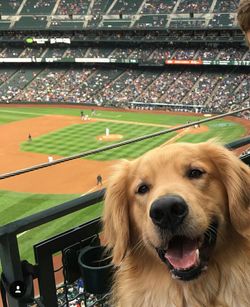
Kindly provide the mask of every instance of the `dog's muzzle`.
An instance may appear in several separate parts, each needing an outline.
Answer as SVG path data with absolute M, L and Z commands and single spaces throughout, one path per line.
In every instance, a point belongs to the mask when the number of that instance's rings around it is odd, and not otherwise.
M 188 206 L 184 199 L 178 195 L 165 195 L 155 200 L 151 205 L 149 214 L 153 223 L 159 230 L 162 236 L 166 233 L 171 233 L 172 237 L 165 248 L 155 248 L 160 258 L 169 268 L 174 278 L 188 281 L 198 277 L 201 273 L 207 269 L 208 261 L 212 250 L 216 242 L 218 225 L 217 220 L 213 218 L 213 220 L 203 235 L 196 238 L 190 238 L 184 235 L 178 235 L 183 232 L 183 226 L 185 218 L 188 214 L 189 210 Z
M 185 281 L 189 281 L 194 279 L 198 277 L 202 272 L 207 270 L 208 266 L 209 259 L 216 242 L 217 236 L 218 223 L 215 219 L 209 226 L 205 233 L 201 237 L 194 239 L 189 238 L 184 236 L 175 236 L 170 240 L 166 249 L 156 248 L 156 250 L 160 258 L 168 267 L 174 279 L 179 279 Z

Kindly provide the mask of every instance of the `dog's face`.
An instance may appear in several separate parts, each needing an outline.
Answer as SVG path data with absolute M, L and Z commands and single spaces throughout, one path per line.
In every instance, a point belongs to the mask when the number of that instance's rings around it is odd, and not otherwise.
M 225 239 L 233 229 L 244 235 L 248 231 L 243 211 L 249 210 L 250 198 L 248 189 L 249 185 L 249 168 L 241 162 L 231 153 L 222 147 L 211 143 L 194 144 L 174 144 L 160 147 L 151 151 L 131 162 L 125 161 L 120 165 L 118 170 L 110 181 L 107 192 L 104 216 L 104 230 L 110 246 L 114 251 L 114 261 L 119 262 L 128 250 L 135 250 L 135 245 L 148 250 L 150 255 L 165 263 L 171 272 L 173 277 L 183 280 L 191 280 L 199 276 L 209 265 L 209 261 L 218 248 L 225 248 Z

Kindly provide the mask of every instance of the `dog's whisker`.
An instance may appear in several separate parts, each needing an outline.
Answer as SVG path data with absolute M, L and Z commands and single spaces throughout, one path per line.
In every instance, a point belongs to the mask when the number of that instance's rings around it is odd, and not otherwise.
M 133 247 L 131 250 L 132 253 L 137 252 L 144 252 L 144 244 L 143 239 L 140 239 Z

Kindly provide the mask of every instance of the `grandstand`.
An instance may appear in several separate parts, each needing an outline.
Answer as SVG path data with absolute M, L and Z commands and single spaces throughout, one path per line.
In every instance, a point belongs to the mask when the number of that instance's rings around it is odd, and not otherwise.
M 23 0 L 25 1 L 12 0 L 8 1 L 0 0 L 0 10 L 2 18 L 0 25 L 0 29 L 29 29 L 30 26 L 34 29 L 58 29 L 62 28 L 67 29 L 83 29 L 87 27 L 114 28 L 134 28 L 146 26 L 148 27 L 163 28 L 182 26 L 200 27 L 204 28 L 209 27 L 227 27 L 232 26 L 236 28 L 235 18 L 235 12 L 237 5 L 237 1 L 229 0 L 190 1 L 178 0 L 173 1 L 167 0 L 162 1 L 156 0 L 138 0 L 133 2 L 117 0 L 98 0 L 94 1 L 72 0 L 67 1 L 63 0 Z M 191 21 L 189 15 L 193 16 Z
M 249 106 L 249 81 L 248 77 L 250 54 L 244 43 L 244 38 L 235 22 L 236 1 L 213 0 L 209 1 L 179 1 L 137 0 L 131 6 L 127 1 L 113 0 L 83 1 L 45 0 L 7 1 L 0 0 L 1 19 L 0 24 L 1 33 L 0 44 L 1 77 L 0 94 L 1 102 L 11 103 L 36 102 L 57 103 L 78 103 L 125 107 L 136 106 L 135 102 L 144 102 L 145 108 L 151 107 L 172 108 L 175 104 L 182 105 L 184 110 L 195 110 L 194 106 L 198 106 L 200 111 L 217 112 L 231 110 L 237 107 Z M 65 91 L 60 91 L 62 83 Z M 144 108 L 141 104 L 136 107 Z M 29 68 L 25 63 L 29 62 Z M 233 83 L 233 87 L 227 85 Z
M 165 116 L 171 112 L 182 112 L 191 116 L 209 116 L 246 108 L 247 111 L 236 114 L 238 121 L 250 120 L 250 52 L 245 43 L 244 37 L 236 22 L 236 11 L 239 0 L 130 0 L 0 0 L 0 107 L 57 106 L 63 109 L 57 115 L 62 118 L 67 107 L 77 108 L 74 114 L 80 122 L 78 108 L 82 108 L 89 117 L 91 109 L 117 109 L 117 117 L 121 116 L 118 111 L 130 110 L 135 113 L 133 120 L 137 119 L 136 110 L 147 114 L 151 111 L 161 114 L 162 118 L 155 124 L 162 128 L 165 123 Z M 76 306 L 81 300 L 76 299 L 75 305 L 65 301 L 65 296 L 78 297 L 80 286 L 73 283 L 71 294 L 67 293 L 67 286 L 57 290 L 57 306 Z M 102 201 L 104 191 L 91 197 L 87 196 L 68 204 L 67 210 L 87 206 L 86 202 L 95 203 Z M 86 236 L 85 229 L 95 233 L 99 230 L 99 221 L 94 221 L 89 229 L 88 224 L 72 232 Z M 245 144 L 243 159 L 246 155 L 249 163 L 249 141 Z M 88 295 L 85 305 L 90 306 L 96 298 Z M 13 307 L 23 307 L 28 305 L 13 300 Z M 56 290 L 52 287 L 45 290 L 50 292 L 50 298 L 44 298 L 48 302 Z M 36 248 L 38 259 L 42 254 L 42 247 L 38 244 Z M 33 221 L 29 226 L 20 226 L 20 233 L 33 225 Z M 32 109 L 25 113 L 27 117 L 37 112 Z M 46 277 L 41 288 L 46 287 Z M 63 247 L 57 248 L 56 253 L 61 251 Z M 22 147 L 29 148 L 30 142 Z M 35 225 L 44 223 L 36 220 Z M 102 306 L 108 306 L 101 300 Z M 51 144 L 49 150 L 55 145 Z

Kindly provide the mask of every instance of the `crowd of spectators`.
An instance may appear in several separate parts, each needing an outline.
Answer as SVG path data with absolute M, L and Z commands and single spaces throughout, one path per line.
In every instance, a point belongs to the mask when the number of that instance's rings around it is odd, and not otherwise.
M 143 0 L 132 0 L 134 1 L 128 0 L 118 0 L 114 2 L 114 6 L 113 7 L 111 3 L 112 10 L 108 13 L 113 14 L 121 14 L 119 13 L 126 14 L 136 14 L 138 11 L 143 2 Z
M 82 85 L 90 75 L 93 69 L 83 69 L 85 70 L 70 69 L 66 71 L 56 69 L 52 70 L 46 69 L 38 75 L 30 84 L 25 90 L 26 91 L 19 92 L 15 99 L 18 101 L 25 101 L 30 102 L 34 101 L 41 102 L 78 102 L 77 100 L 78 96 L 76 92 Z
M 7 81 L 10 77 L 15 71 L 16 70 L 10 69 L 4 69 L 6 70 L 1 70 L 0 73 L 0 86 Z
M 221 48 L 217 58 L 219 60 L 242 60 L 245 55 L 249 53 L 248 51 L 246 54 L 245 49 L 231 48 Z
M 189 12 L 198 13 L 208 13 L 213 1 L 211 0 L 181 0 L 179 5 L 177 8 L 177 12 L 180 13 L 191 13 Z
M 90 4 L 91 2 L 91 0 L 61 0 L 59 3 L 56 13 L 58 15 L 68 15 L 72 14 L 77 15 L 86 15 Z
M 139 0 L 132 1 L 126 0 L 94 0 L 90 9 L 89 7 L 92 0 L 58 0 L 60 1 L 52 0 L 27 0 L 24 4 L 21 14 L 36 13 L 41 14 L 46 12 L 50 12 L 55 9 L 57 4 L 56 15 L 64 15 L 71 14 L 78 15 L 82 14 L 85 15 L 88 13 L 94 15 L 111 13 L 109 14 L 117 14 L 121 13 L 126 14 L 170 14 L 175 12 L 178 13 L 211 13 L 212 11 L 216 13 L 228 13 L 235 12 L 239 1 L 229 0 L 216 0 L 214 8 L 212 6 L 213 0 L 179 0 L 179 4 L 177 0 L 145 0 L 147 1 Z M 8 0 L 10 1 L 1 0 L 0 5 L 5 8 L 6 4 L 1 2 L 8 2 L 8 6 L 13 10 L 14 14 L 23 2 L 19 0 Z
M 52 11 L 56 3 L 56 0 L 26 0 L 28 1 L 24 2 L 24 5 L 21 11 L 21 15 L 24 14 L 24 15 L 28 14 L 33 15 L 33 14 L 40 15 L 50 14 Z
M 229 72 L 224 72 L 220 70 L 212 70 L 208 71 L 200 70 L 194 70 L 186 68 L 176 68 L 172 67 L 167 71 L 156 69 L 146 70 L 148 69 L 104 68 L 69 68 L 68 70 L 55 68 L 47 68 L 42 71 L 37 71 L 32 74 L 22 70 L 1 72 L 0 101 L 54 102 L 89 103 L 101 105 L 114 105 L 121 106 L 135 101 L 145 103 L 160 103 L 190 105 L 198 105 L 203 106 L 212 111 L 221 112 L 233 109 L 240 106 L 245 107 L 249 106 L 249 95 L 250 81 L 246 73 L 240 71 L 235 69 Z
M 217 13 L 219 14 L 214 14 L 212 18 L 210 19 L 208 27 L 215 28 L 219 28 L 224 27 L 222 28 L 228 27 L 232 27 L 235 22 L 235 18 L 234 16 L 230 16 L 230 14 L 225 14 Z
M 150 102 L 150 101 L 154 103 L 159 102 L 161 97 L 162 97 L 166 94 L 166 90 L 178 79 L 181 73 L 181 71 L 175 71 L 173 72 L 164 72 L 160 74 L 158 78 L 156 78 L 154 82 L 144 91 L 138 99 L 139 101 L 146 102 Z
M 214 12 L 220 12 L 224 13 L 231 12 L 236 12 L 239 2 L 238 0 L 217 0 L 214 8 Z
M 143 28 L 139 30 L 137 29 L 123 30 L 109 31 L 102 29 L 91 28 L 86 31 L 76 31 L 72 30 L 58 31 L 54 30 L 51 32 L 36 31 L 36 33 L 28 34 L 24 31 L 15 31 L 1 32 L 0 41 L 15 41 L 22 42 L 31 36 L 37 39 L 40 38 L 46 39 L 57 38 L 69 38 L 73 42 L 77 40 L 82 42 L 89 41 L 95 42 L 99 41 L 116 42 L 124 42 L 125 41 L 129 44 L 134 41 L 143 42 L 148 41 L 146 42 L 154 41 L 154 45 L 158 39 L 158 43 L 171 42 L 196 41 L 205 41 L 218 44 L 222 39 L 224 40 L 233 41 L 240 38 L 244 41 L 244 37 L 240 30 L 232 31 L 220 29 L 221 30 L 194 30 L 188 29 L 182 30 L 173 28 L 170 30 L 163 31 L 157 30 L 144 31 Z M 144 18 L 145 16 L 140 17 Z
M 162 15 L 158 14 L 159 15 L 152 15 L 148 16 L 146 15 L 142 15 L 140 18 L 134 25 L 137 28 L 146 28 L 150 27 L 157 28 L 161 28 L 165 27 L 168 21 L 166 15 Z
M 248 74 L 232 72 L 229 74 L 227 74 L 220 78 L 219 79 L 214 90 L 211 94 L 209 99 L 206 104 L 211 108 L 217 109 L 219 112 L 223 112 L 224 109 L 229 110 L 237 106 L 245 107 L 249 106 L 249 101 L 250 95 L 249 91 L 250 81 L 247 75 Z
M 218 82 L 223 76 L 221 73 L 208 72 L 204 72 L 200 77 L 195 87 L 185 96 L 184 100 L 185 104 L 187 104 L 192 105 L 195 101 L 195 104 L 204 105 L 205 105 L 211 94 L 215 89 L 215 87 Z
M 162 0 L 146 0 L 140 12 L 140 14 L 171 14 L 177 2 L 177 0 Z
M 249 106 L 249 95 L 250 81 L 246 73 L 234 68 L 230 72 L 221 70 L 203 69 L 194 70 L 185 68 L 170 67 L 166 70 L 153 68 L 149 69 L 117 67 L 107 68 L 85 68 L 75 67 L 63 68 L 56 67 L 52 68 L 15 68 L 11 69 L 1 68 L 0 81 L 0 100 L 8 102 L 13 101 L 42 102 L 60 102 L 83 103 L 105 104 L 120 105 L 135 101 L 146 103 L 159 103 L 193 105 L 204 105 L 209 109 L 219 111 L 228 110 L 237 106 Z M 215 48 L 211 47 L 189 48 L 159 47 L 155 46 L 147 47 L 143 46 L 137 47 L 124 47 L 112 48 L 108 47 L 92 48 L 82 47 L 68 48 L 12 48 L 8 47 L 0 50 L 0 57 L 30 57 L 35 56 L 56 57 L 88 57 L 99 58 L 108 57 L 114 59 L 137 59 L 142 62 L 161 63 L 166 59 L 187 60 L 197 59 L 212 60 L 245 60 L 250 58 L 249 51 L 243 48 Z
M 0 11 L 7 15 L 15 15 L 16 11 L 19 10 L 20 19 L 16 19 L 12 28 L 22 29 L 27 27 L 31 17 L 35 19 L 33 23 L 39 29 L 44 29 L 49 26 L 52 29 L 69 29 L 96 28 L 100 27 L 109 28 L 145 28 L 175 28 L 181 27 L 186 28 L 215 28 L 236 26 L 235 12 L 237 5 L 237 1 L 229 0 L 182 0 L 178 1 L 164 0 L 136 0 L 132 1 L 114 0 L 48 0 L 26 0 L 26 2 L 13 0 L 9 1 L 0 0 Z M 103 18 L 104 15 L 115 15 L 119 16 L 107 22 L 107 19 Z M 175 14 L 186 14 L 187 19 L 177 18 Z M 189 18 L 189 14 L 203 14 L 201 17 Z M 61 22 L 63 19 L 72 22 L 70 23 Z M 135 14 L 138 19 L 134 22 Z M 204 14 L 211 14 L 205 18 Z M 36 15 L 42 15 L 41 19 Z M 209 17 L 209 22 L 206 21 Z
M 136 78 L 140 75 L 140 71 L 139 71 L 128 69 L 123 73 L 113 82 L 109 84 L 99 92 L 96 96 L 96 101 L 97 101 L 101 103 L 108 103 L 114 101 L 118 101 L 120 96 L 122 92 L 125 88 L 129 88 L 133 83 Z

